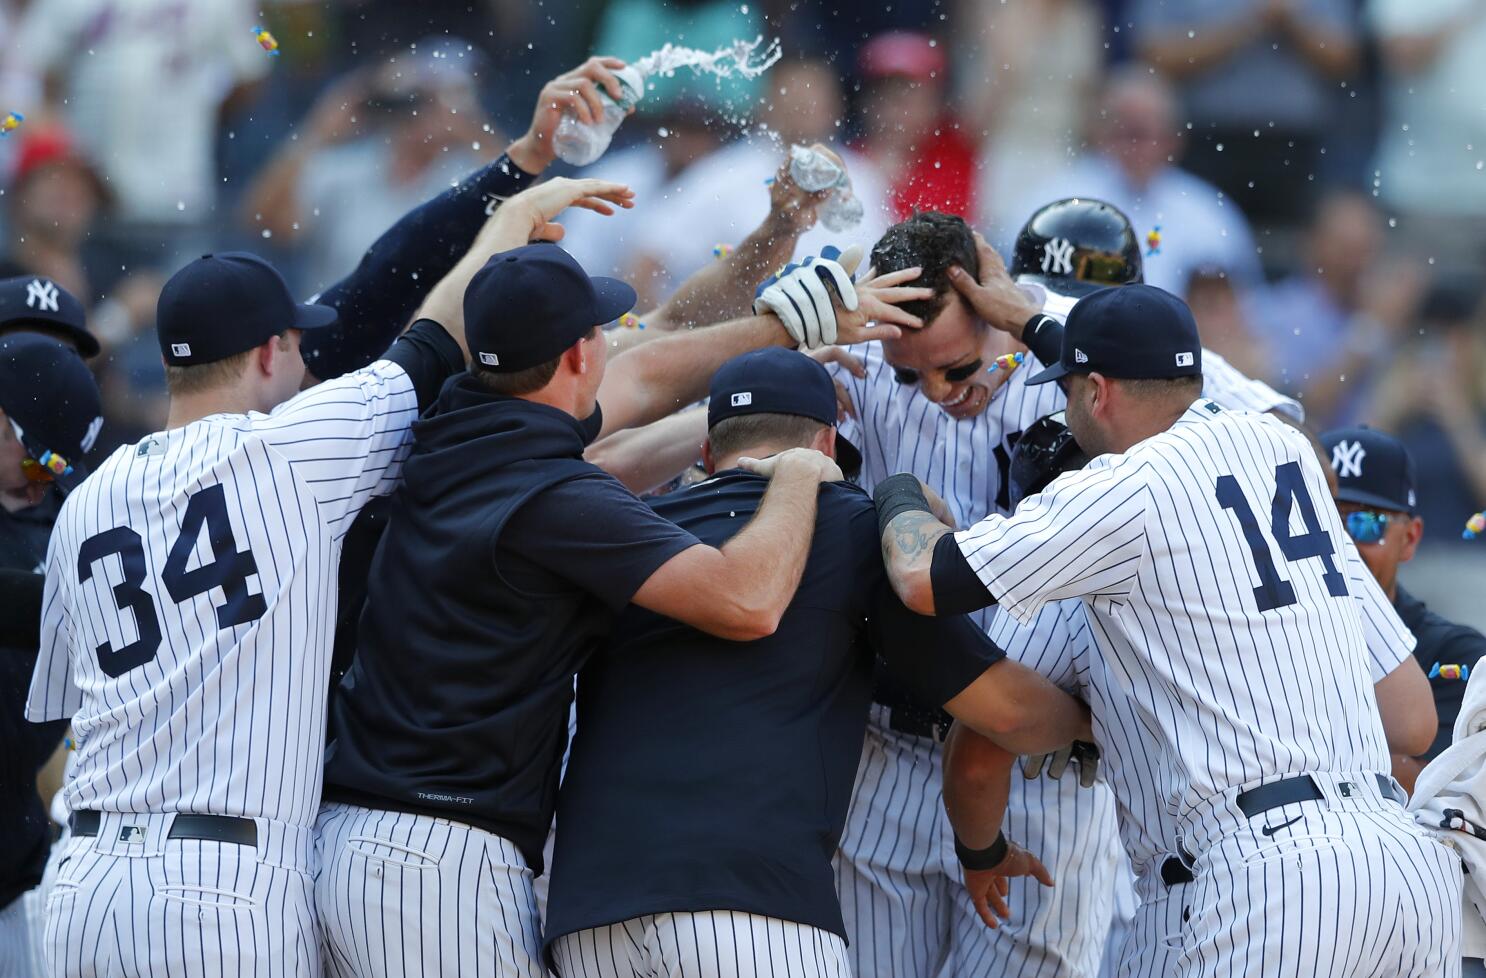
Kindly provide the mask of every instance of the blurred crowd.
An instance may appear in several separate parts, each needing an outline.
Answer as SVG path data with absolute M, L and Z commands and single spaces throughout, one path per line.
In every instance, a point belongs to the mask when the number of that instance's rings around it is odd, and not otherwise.
M 647 306 L 762 219 L 782 148 L 820 140 L 841 148 L 867 217 L 852 233 L 810 232 L 800 248 L 876 239 L 885 227 L 921 208 L 963 213 L 1003 250 L 1034 207 L 1061 196 L 1098 196 L 1125 210 L 1145 237 L 1146 279 L 1189 299 L 1207 343 L 1244 371 L 1300 398 L 1315 431 L 1363 422 L 1403 435 L 1417 459 L 1427 542 L 1458 541 L 1463 520 L 1486 500 L 1486 349 L 1481 273 L 1486 244 L 1486 0 L 914 0 L 881 6 L 825 0 L 263 0 L 0 0 L 0 110 L 25 117 L 0 143 L 0 273 L 48 275 L 86 300 L 105 353 L 97 359 L 110 423 L 99 452 L 159 427 L 165 404 L 152 318 L 160 281 L 189 256 L 236 245 L 272 256 L 306 297 L 348 271 L 382 227 L 505 147 L 543 81 L 593 51 L 633 60 L 669 42 L 707 49 L 758 36 L 780 38 L 785 57 L 759 79 L 657 78 L 605 157 L 588 169 L 634 187 L 640 206 L 601 228 L 575 217 L 565 243 L 590 272 L 629 278 Z M 279 40 L 272 55 L 253 36 L 261 25 Z

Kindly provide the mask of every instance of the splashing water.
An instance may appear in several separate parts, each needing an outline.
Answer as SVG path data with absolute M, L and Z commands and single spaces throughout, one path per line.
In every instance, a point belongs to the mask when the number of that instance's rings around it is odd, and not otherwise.
M 667 43 L 660 49 L 634 62 L 632 66 L 648 77 L 657 76 L 670 77 L 680 68 L 690 68 L 702 73 L 711 74 L 720 79 L 732 77 L 751 79 L 759 76 L 778 61 L 782 55 L 780 43 L 777 38 L 759 52 L 763 39 L 761 35 L 752 41 L 736 40 L 730 45 L 708 52 Z

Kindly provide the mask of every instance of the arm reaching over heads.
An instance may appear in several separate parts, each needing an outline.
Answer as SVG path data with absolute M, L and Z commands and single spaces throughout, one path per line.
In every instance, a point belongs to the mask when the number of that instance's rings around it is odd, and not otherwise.
M 640 494 L 656 489 L 697 463 L 701 457 L 701 445 L 707 435 L 707 411 L 705 407 L 697 407 L 670 416 L 640 428 L 623 430 L 589 446 L 584 458 L 618 478 L 630 491 Z

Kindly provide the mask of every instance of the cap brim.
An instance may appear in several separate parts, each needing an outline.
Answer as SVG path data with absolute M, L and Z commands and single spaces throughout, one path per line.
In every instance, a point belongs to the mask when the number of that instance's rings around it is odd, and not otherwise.
M 301 304 L 296 307 L 295 320 L 292 324 L 292 328 L 303 330 L 327 327 L 335 324 L 338 320 L 338 311 L 334 308 L 329 306 L 316 304 Z
M 855 479 L 860 472 L 863 460 L 860 451 L 847 439 L 838 430 L 835 442 L 835 452 L 837 464 L 848 479 Z
M 1025 382 L 1027 386 L 1039 385 L 1058 380 L 1073 372 L 1060 362 L 1044 368 Z
M 596 295 L 598 321 L 592 325 L 608 324 L 635 307 L 638 295 L 630 285 L 620 280 L 606 277 L 591 277 L 590 281 Z
M 69 456 L 64 454 L 62 458 L 75 459 L 69 462 L 71 472 L 63 475 L 53 474 L 51 482 L 59 487 L 64 495 L 72 490 L 86 478 L 90 471 L 89 466 L 80 459 L 80 449 L 75 455 Z M 21 441 L 26 453 L 33 459 L 39 459 L 47 453 L 47 447 L 31 436 L 23 433 Z
M 1377 494 L 1355 489 L 1339 487 L 1334 497 L 1340 502 L 1345 502 L 1374 507 L 1392 512 L 1402 512 L 1412 515 L 1415 507 L 1402 506 L 1399 502 Z

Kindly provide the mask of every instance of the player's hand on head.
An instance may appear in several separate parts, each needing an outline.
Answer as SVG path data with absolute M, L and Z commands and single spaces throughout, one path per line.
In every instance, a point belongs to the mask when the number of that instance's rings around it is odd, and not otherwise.
M 835 460 L 818 451 L 806 448 L 792 448 L 764 458 L 739 457 L 738 464 L 739 469 L 772 478 L 788 473 L 812 477 L 821 482 L 844 481 L 845 477 Z
M 920 329 L 923 325 L 922 320 L 901 308 L 901 303 L 931 299 L 934 293 L 932 289 L 910 284 L 921 276 L 921 268 L 915 266 L 888 273 L 879 274 L 871 268 L 856 285 L 859 302 L 857 313 L 863 329 L 867 329 L 867 323 L 876 323 L 878 329 L 885 324 L 910 329 Z M 866 339 L 892 338 L 873 331 Z
M 1014 877 L 1031 877 L 1044 886 L 1052 887 L 1054 882 L 1050 872 L 1035 856 L 1015 843 L 1008 843 L 1007 855 L 996 866 L 988 870 L 973 870 L 962 867 L 964 883 L 978 914 L 989 928 L 998 929 L 1001 922 L 1013 918 L 1009 902 L 1009 878 Z
M 977 231 L 975 237 L 979 267 L 979 278 L 972 277 L 967 270 L 953 265 L 949 270 L 950 282 L 977 315 L 993 327 L 1018 337 L 1027 320 L 1040 311 L 1040 307 L 1011 278 L 1000 256 Z
M 866 308 L 862 307 L 860 288 L 852 279 L 852 273 L 860 262 L 863 249 L 853 244 L 844 253 L 828 245 L 819 256 L 812 256 L 797 264 L 790 264 L 758 287 L 754 307 L 755 313 L 774 312 L 797 344 L 811 350 L 833 344 L 850 344 L 875 339 L 893 339 L 902 334 L 894 323 L 907 317 L 909 326 L 919 322 L 883 300 L 877 289 L 884 285 L 880 280 L 873 283 Z
M 614 71 L 625 66 L 625 62 L 618 58 L 595 56 L 548 82 L 539 92 L 529 129 L 507 151 L 512 160 L 528 173 L 540 173 L 556 159 L 553 137 L 564 112 L 569 110 L 582 123 L 590 125 L 602 117 L 604 105 L 598 94 L 602 88 L 617 103 L 623 95 L 620 83 Z
M 616 208 L 633 208 L 634 191 L 622 184 L 590 178 L 576 179 L 559 177 L 540 183 L 506 200 L 486 225 L 492 235 L 516 228 L 525 232 L 527 240 L 559 241 L 563 235 L 563 228 L 553 220 L 569 207 L 577 207 L 612 216 Z

